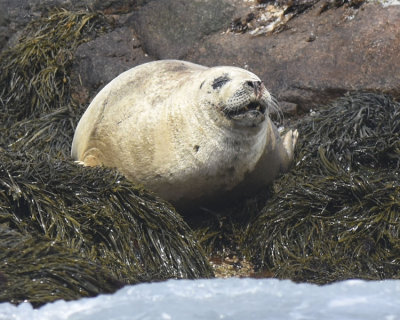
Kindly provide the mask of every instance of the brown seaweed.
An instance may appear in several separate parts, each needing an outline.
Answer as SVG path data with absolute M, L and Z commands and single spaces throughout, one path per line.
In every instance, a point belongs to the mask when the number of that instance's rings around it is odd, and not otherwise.
M 397 173 L 400 157 L 400 104 L 386 96 L 373 93 L 359 93 L 344 97 L 312 116 L 301 120 L 297 125 L 300 134 L 300 138 L 295 157 L 295 164 L 291 171 L 278 179 L 274 185 L 275 194 L 270 200 L 258 218 L 251 224 L 246 237 L 247 253 L 257 267 L 271 269 L 277 277 L 319 283 L 324 283 L 351 278 L 375 279 L 400 278 L 400 181 Z
M 28 233 L 24 234 L 0 224 L 0 301 L 7 301 L 16 304 L 27 300 L 35 306 L 62 298 L 66 300 L 71 300 L 86 296 L 94 296 L 100 293 L 112 293 L 124 284 L 114 277 L 107 268 L 93 261 L 89 260 L 74 249 L 70 248 L 60 241 L 54 242 L 45 237 L 38 234 Z
M 69 150 L 68 145 L 72 139 L 74 129 L 84 106 L 77 105 L 71 98 L 71 70 L 75 51 L 78 45 L 112 28 L 103 15 L 96 13 L 82 11 L 74 12 L 63 10 L 57 10 L 44 17 L 33 21 L 28 25 L 16 46 L 3 51 L 0 57 L 0 124 L 0 146 L 17 150 L 40 150 L 44 152 L 53 152 L 59 155 L 68 156 Z
M 111 28 L 103 16 L 96 13 L 58 10 L 29 24 L 19 43 L 2 54 L 0 61 L 0 109 L 0 301 L 20 302 L 26 300 L 38 305 L 58 299 L 73 299 L 105 292 L 112 292 L 126 284 L 175 278 L 187 278 L 210 277 L 213 273 L 203 252 L 188 226 L 169 204 L 139 187 L 135 186 L 114 170 L 103 168 L 88 168 L 75 164 L 69 156 L 74 127 L 85 106 L 79 106 L 72 99 L 70 74 L 75 48 L 81 43 Z
M 13 264 L 3 264 L 0 268 L 0 272 L 8 278 L 19 272 L 18 265 L 33 264 L 46 271 L 50 267 L 46 264 L 42 265 L 41 261 L 51 260 L 58 263 L 61 271 L 65 262 L 62 258 L 64 251 L 75 254 L 75 258 L 80 262 L 80 278 L 88 276 L 83 266 L 86 260 L 89 273 L 94 264 L 107 269 L 109 278 L 124 284 L 160 280 L 171 278 L 195 278 L 212 276 L 212 272 L 204 255 L 187 225 L 171 206 L 144 190 L 135 187 L 115 170 L 101 168 L 86 168 L 68 161 L 54 160 L 47 156 L 38 157 L 26 154 L 0 152 L 0 225 L 4 225 L 14 231 L 39 241 L 27 250 L 32 253 L 25 259 L 13 257 Z M 67 282 L 73 297 L 82 291 L 77 283 L 73 287 L 69 275 L 64 275 L 64 286 Z M 96 292 L 108 292 L 109 288 L 103 288 L 101 281 Z M 12 255 L 13 249 L 3 244 L 6 249 L 3 254 Z M 39 299 L 34 295 L 23 299 Z M 28 281 L 24 286 L 28 287 L 32 284 Z M 53 298 L 69 298 L 61 295 Z M 7 299 L 18 299 L 12 295 Z M 43 249 L 51 246 L 51 251 Z M 36 282 L 41 280 L 36 276 Z

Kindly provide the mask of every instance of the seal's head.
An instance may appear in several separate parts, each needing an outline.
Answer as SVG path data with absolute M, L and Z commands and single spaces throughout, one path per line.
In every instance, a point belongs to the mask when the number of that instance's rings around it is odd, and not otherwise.
M 265 121 L 266 117 L 271 109 L 277 110 L 276 104 L 260 79 L 254 74 L 246 70 L 234 67 L 214 67 L 204 71 L 204 79 L 200 85 L 200 89 L 204 98 L 203 101 L 218 112 L 224 116 L 231 126 L 250 127 L 256 127 Z

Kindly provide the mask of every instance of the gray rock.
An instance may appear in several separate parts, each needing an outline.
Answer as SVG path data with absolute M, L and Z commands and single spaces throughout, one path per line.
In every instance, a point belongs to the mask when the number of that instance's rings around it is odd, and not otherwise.
M 7 26 L 9 24 L 8 17 L 8 13 L 4 5 L 5 4 L 0 3 L 0 48 L 2 48 L 4 47 L 8 40 L 10 35 L 9 32 L 9 30 Z
M 202 43 L 185 58 L 189 60 L 206 65 L 235 65 L 247 68 L 260 76 L 270 90 L 281 100 L 297 104 L 302 110 L 307 110 L 319 104 L 324 103 L 348 91 L 365 90 L 384 91 L 400 98 L 400 15 L 400 6 L 383 7 L 379 4 L 366 3 L 359 9 L 341 7 L 320 13 L 321 8 L 317 6 L 289 22 L 285 31 L 267 36 L 252 37 L 248 34 L 216 34 Z M 310 41 L 311 34 L 314 40 Z
M 63 8 L 69 10 L 81 10 L 102 11 L 106 14 L 117 14 L 130 12 L 137 7 L 145 4 L 152 0 L 0 0 L 0 52 L 6 47 L 15 45 L 20 35 L 21 31 L 28 23 L 34 19 L 44 15 L 55 8 Z
M 77 50 L 75 55 L 74 76 L 75 80 L 74 83 L 78 84 L 74 89 L 74 98 L 80 102 L 85 102 L 88 98 L 93 96 L 99 89 L 121 73 L 133 67 L 133 66 L 147 62 L 151 60 L 143 51 L 133 30 L 127 27 L 123 27 L 101 36 L 90 42 L 80 45 Z
M 281 101 L 286 102 L 291 114 L 296 110 L 305 111 L 327 102 L 348 91 L 363 90 L 383 91 L 400 98 L 400 6 L 383 7 L 380 3 L 365 3 L 358 9 L 350 6 L 332 7 L 321 1 L 314 4 L 315 0 L 297 0 L 297 5 L 308 9 L 289 21 L 282 32 L 254 37 L 248 33 L 239 34 L 226 31 L 234 20 L 246 21 L 249 13 L 263 10 L 241 0 L 132 0 L 83 0 L 0 0 L 0 8 L 8 8 L 0 14 L 0 44 L 9 43 L 15 38 L 22 26 L 51 6 L 58 5 L 73 9 L 86 8 L 100 10 L 116 19 L 118 29 L 81 46 L 77 51 L 74 72 L 76 87 L 75 98 L 84 103 L 105 84 L 121 72 L 144 62 L 157 59 L 182 59 L 210 66 L 221 65 L 234 65 L 248 69 L 259 75 L 273 94 Z
M 122 13 L 130 12 L 134 8 L 138 6 L 141 6 L 152 0 L 95 0 L 87 0 L 84 2 L 90 3 L 89 7 L 93 10 L 100 10 L 107 14 Z
M 158 0 L 151 2 L 136 12 L 134 14 L 130 20 L 140 38 L 147 53 L 156 59 L 166 59 L 171 58 L 180 59 L 186 56 L 200 41 L 204 41 L 205 36 L 224 30 L 228 27 L 236 8 L 228 0 Z

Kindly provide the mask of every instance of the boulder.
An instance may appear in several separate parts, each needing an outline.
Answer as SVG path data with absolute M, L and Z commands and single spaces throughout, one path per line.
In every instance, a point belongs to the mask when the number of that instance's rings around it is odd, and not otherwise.
M 400 58 L 398 49 L 400 40 L 400 6 L 358 1 L 331 3 L 316 0 L 280 1 L 280 7 L 248 1 L 232 0 L 198 0 L 194 1 L 174 0 L 101 1 L 95 0 L 76 1 L 72 0 L 20 0 L 16 1 L 0 0 L 0 7 L 6 8 L 0 16 L 0 43 L 4 46 L 14 43 L 19 34 L 19 30 L 31 20 L 53 7 L 62 7 L 71 10 L 85 9 L 101 11 L 115 20 L 115 30 L 81 46 L 77 51 L 73 71 L 76 86 L 74 97 L 80 102 L 87 103 L 101 87 L 121 72 L 145 62 L 160 59 L 182 59 L 210 66 L 221 65 L 233 65 L 248 69 L 260 76 L 268 88 L 284 106 L 289 106 L 289 110 L 299 110 L 306 111 L 350 91 L 372 91 L 388 93 L 400 98 Z M 256 32 L 255 26 L 265 23 L 274 14 L 282 21 L 270 32 Z
M 296 110 L 305 111 L 330 101 L 346 92 L 359 91 L 374 91 L 388 93 L 396 97 L 400 97 L 400 57 L 397 49 L 400 44 L 400 6 L 384 6 L 378 3 L 358 3 L 358 7 L 347 5 L 339 6 L 328 6 L 321 2 L 313 3 L 307 2 L 307 6 L 298 6 L 304 11 L 295 15 L 274 32 L 255 36 L 249 32 L 237 33 L 230 31 L 230 25 L 242 16 L 244 21 L 251 19 L 253 11 L 260 16 L 261 9 L 267 12 L 264 6 L 251 6 L 247 3 L 236 1 L 196 1 L 190 2 L 179 0 L 170 1 L 155 0 L 149 2 L 125 17 L 121 23 L 122 29 L 83 45 L 78 50 L 76 61 L 76 70 L 83 80 L 83 85 L 92 97 L 103 85 L 120 72 L 149 60 L 164 59 L 182 59 L 209 66 L 224 65 L 233 65 L 248 69 L 260 76 L 270 91 L 292 112 Z
M 207 36 L 228 28 L 230 22 L 238 10 L 230 1 L 189 1 L 179 0 L 168 1 L 162 0 L 154 0 L 128 14 L 120 15 L 113 15 L 117 29 L 111 33 L 100 37 L 91 42 L 83 44 L 77 49 L 74 70 L 74 75 L 77 81 L 74 90 L 74 98 L 82 103 L 88 101 L 106 84 L 120 73 L 142 63 L 158 59 L 184 59 L 200 42 L 204 41 Z
M 211 34 L 218 33 L 228 27 L 236 8 L 227 0 L 198 1 L 174 0 L 157 0 L 150 3 L 134 13 L 133 17 L 127 22 L 132 24 L 138 33 L 147 53 L 156 59 L 169 59 L 167 58 L 181 59 L 185 58 L 191 51 L 195 47 L 200 43 L 205 41 L 205 37 Z
M 0 48 L 3 48 L 7 42 L 10 36 L 8 27 L 7 26 L 9 22 L 8 21 L 8 14 L 6 10 L 5 9 L 4 4 L 0 3 Z
M 40 17 L 55 9 L 80 10 L 101 11 L 107 14 L 119 14 L 129 12 L 135 8 L 149 2 L 150 0 L 77 0 L 0 0 L 0 51 L 7 47 L 12 47 L 17 41 L 21 34 L 22 29 L 31 21 Z
M 73 97 L 76 101 L 83 103 L 90 97 L 96 94 L 99 88 L 105 85 L 118 75 L 136 65 L 144 63 L 152 60 L 142 49 L 136 35 L 132 29 L 127 27 L 122 27 L 99 37 L 92 41 L 83 44 L 79 46 L 75 54 L 74 77 L 75 83 Z
M 321 12 L 321 6 L 317 6 L 288 22 L 285 30 L 279 33 L 263 36 L 253 37 L 248 34 L 216 34 L 203 42 L 185 58 L 192 61 L 208 65 L 224 65 L 229 64 L 247 68 L 260 76 L 267 86 L 280 100 L 297 104 L 302 110 L 307 110 L 321 103 L 325 103 L 348 91 L 364 90 L 381 91 L 400 97 L 400 54 L 398 49 L 400 45 L 400 6 L 383 7 L 379 4 L 366 3 L 359 9 L 341 7 Z

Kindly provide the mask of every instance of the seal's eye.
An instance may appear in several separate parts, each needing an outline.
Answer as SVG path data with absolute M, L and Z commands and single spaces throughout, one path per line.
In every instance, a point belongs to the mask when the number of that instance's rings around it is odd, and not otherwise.
M 221 87 L 231 80 L 228 76 L 224 75 L 224 76 L 219 77 L 215 79 L 214 80 L 212 84 L 213 89 L 216 89 Z

